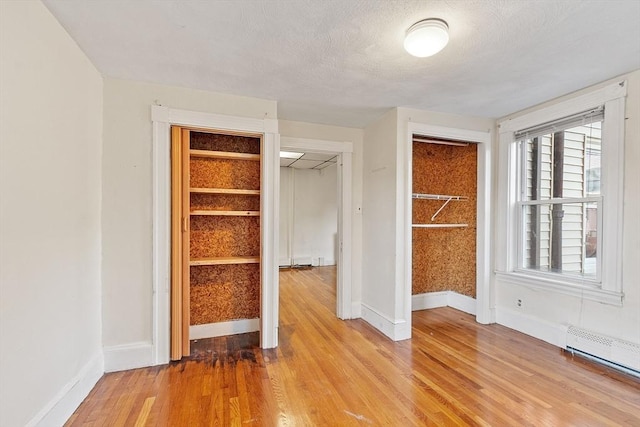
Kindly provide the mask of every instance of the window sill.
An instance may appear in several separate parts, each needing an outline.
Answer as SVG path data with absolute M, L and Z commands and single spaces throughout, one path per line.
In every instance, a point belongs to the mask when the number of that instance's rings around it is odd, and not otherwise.
M 622 306 L 623 296 L 624 294 L 620 292 L 610 291 L 576 284 L 566 280 L 560 280 L 541 276 L 537 276 L 516 272 L 499 272 L 495 271 L 496 276 L 499 280 L 523 286 L 534 289 L 545 290 L 562 294 L 573 296 L 606 304 L 618 306 Z

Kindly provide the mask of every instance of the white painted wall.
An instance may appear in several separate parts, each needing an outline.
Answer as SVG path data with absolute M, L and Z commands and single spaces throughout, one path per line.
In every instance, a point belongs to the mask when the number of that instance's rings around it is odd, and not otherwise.
M 393 330 L 396 318 L 395 306 L 396 270 L 398 266 L 396 243 L 401 231 L 396 228 L 396 211 L 398 174 L 397 169 L 397 109 L 389 111 L 378 120 L 364 129 L 363 162 L 363 277 L 362 295 L 363 318 L 387 335 L 393 338 L 394 334 Z
M 363 317 L 392 339 L 404 339 L 410 336 L 411 299 L 409 278 L 404 268 L 406 258 L 412 255 L 407 252 L 404 232 L 407 215 L 404 198 L 409 188 L 407 169 L 411 152 L 406 151 L 409 122 L 482 132 L 491 132 L 495 126 L 493 120 L 401 108 L 397 108 L 389 112 L 365 129 L 364 158 L 364 192 L 363 275 Z
M 148 355 L 148 364 L 151 360 L 152 316 L 152 128 L 150 105 L 157 103 L 172 108 L 253 118 L 276 118 L 276 103 L 272 101 L 227 95 L 189 89 L 106 78 L 104 88 L 103 208 L 102 217 L 103 237 L 103 337 L 106 355 L 115 358 L 129 354 L 140 363 L 145 363 L 138 355 Z
M 624 204 L 622 277 L 624 297 L 622 307 L 599 303 L 578 297 L 559 294 L 552 291 L 536 290 L 495 278 L 497 313 L 505 318 L 526 318 L 531 323 L 542 325 L 565 325 L 570 324 L 599 333 L 635 343 L 640 345 L 640 261 L 640 172 L 640 92 L 640 69 L 631 73 L 564 97 L 550 101 L 535 108 L 550 106 L 559 102 L 621 80 L 626 79 L 627 83 L 624 159 Z M 517 117 L 534 109 L 530 109 L 509 116 L 499 120 Z M 516 302 L 520 298 L 523 306 L 517 307 Z
M 100 224 L 102 117 L 102 77 L 58 22 L 40 2 L 4 2 L 0 4 L 0 145 L 0 362 L 0 426 L 21 426 L 40 422 L 44 425 L 61 425 L 85 396 L 103 373 L 101 334 L 101 233 Z
M 338 213 L 337 168 L 335 164 L 320 170 L 280 167 L 280 223 L 279 238 L 280 246 L 279 253 L 280 265 L 302 264 L 323 265 L 336 265 L 336 243 L 338 227 L 337 220 Z
M 305 138 L 332 141 L 352 142 L 353 146 L 352 193 L 353 201 L 352 210 L 352 259 L 351 266 L 345 266 L 351 269 L 352 289 L 352 318 L 360 317 L 360 304 L 362 296 L 362 278 L 363 270 L 362 266 L 363 258 L 362 236 L 363 230 L 363 217 L 361 208 L 363 201 L 363 141 L 364 133 L 362 129 L 350 128 L 284 120 L 279 120 L 279 129 L 281 137 Z

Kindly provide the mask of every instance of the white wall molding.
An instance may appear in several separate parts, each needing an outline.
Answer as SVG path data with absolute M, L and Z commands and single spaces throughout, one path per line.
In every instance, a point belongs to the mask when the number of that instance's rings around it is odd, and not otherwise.
M 438 292 L 434 292 L 412 295 L 412 310 L 414 311 L 448 306 L 472 315 L 476 315 L 476 308 L 477 302 L 474 298 L 451 291 L 442 291 Z
M 104 359 L 102 353 L 98 353 L 57 393 L 55 397 L 48 402 L 26 425 L 27 427 L 38 426 L 59 426 L 64 424 L 87 396 L 104 373 Z
M 362 319 L 380 331 L 392 340 L 397 341 L 403 340 L 411 338 L 410 330 L 411 325 L 403 319 L 398 319 L 394 320 L 383 314 L 365 303 L 361 303 Z
M 504 308 L 498 307 L 496 310 L 496 322 L 499 324 L 544 341 L 561 348 L 566 348 L 568 326 L 546 321 L 537 317 L 528 315 Z
M 260 329 L 260 321 L 259 317 L 254 319 L 244 319 L 224 322 L 196 325 L 191 325 L 189 328 L 190 339 L 199 339 L 238 334 L 259 331 Z
M 448 297 L 449 291 L 443 291 L 439 292 L 432 292 L 412 295 L 412 311 L 422 310 L 435 308 L 444 307 L 448 306 Z
M 106 347 L 103 349 L 104 357 L 104 372 L 113 372 L 149 366 L 154 365 L 153 354 L 154 350 L 152 344 L 148 342 L 139 342 L 135 343 Z

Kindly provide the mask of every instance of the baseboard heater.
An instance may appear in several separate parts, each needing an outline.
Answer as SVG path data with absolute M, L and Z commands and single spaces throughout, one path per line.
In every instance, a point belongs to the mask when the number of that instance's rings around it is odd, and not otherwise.
M 640 345 L 607 336 L 573 326 L 569 326 L 567 332 L 567 350 L 572 353 L 576 353 L 598 362 L 623 371 L 634 376 L 640 377 Z

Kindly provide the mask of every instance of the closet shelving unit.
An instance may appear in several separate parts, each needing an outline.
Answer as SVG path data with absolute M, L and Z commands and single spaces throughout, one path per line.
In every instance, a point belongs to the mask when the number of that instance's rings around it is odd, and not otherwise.
M 172 127 L 172 333 L 171 357 L 174 361 L 190 353 L 190 327 L 197 326 L 211 332 L 224 329 L 215 326 L 220 323 L 260 318 L 261 262 L 261 166 L 262 136 L 192 128 Z
M 429 200 L 443 200 L 444 202 L 441 206 L 432 216 L 430 221 L 434 221 L 440 212 L 452 201 L 468 201 L 468 196 L 452 195 L 431 194 L 421 193 L 412 193 L 412 199 Z M 468 224 L 464 223 L 454 223 L 456 224 L 444 223 L 433 224 L 427 223 L 421 223 L 419 224 L 412 224 L 412 227 L 417 228 L 447 228 L 468 227 Z

